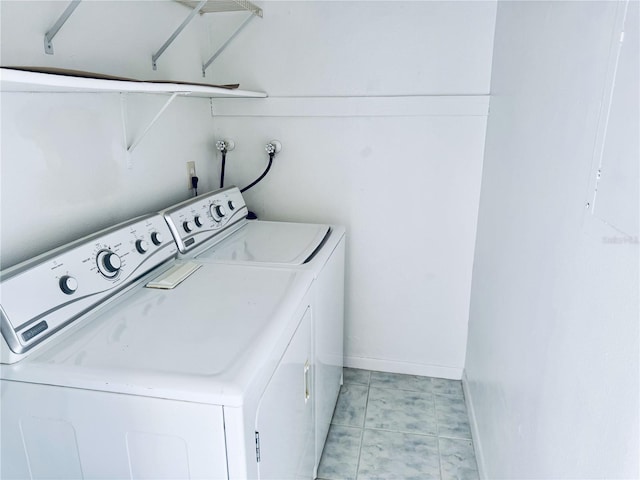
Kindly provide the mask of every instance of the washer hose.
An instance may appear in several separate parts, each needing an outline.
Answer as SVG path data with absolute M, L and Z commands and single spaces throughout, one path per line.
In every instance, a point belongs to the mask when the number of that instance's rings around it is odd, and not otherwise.
M 274 156 L 275 156 L 275 152 L 270 152 L 269 155 L 269 161 L 267 166 L 265 170 L 258 178 L 248 185 L 240 190 L 241 193 L 243 193 L 251 188 L 261 181 L 268 173 L 272 165 Z

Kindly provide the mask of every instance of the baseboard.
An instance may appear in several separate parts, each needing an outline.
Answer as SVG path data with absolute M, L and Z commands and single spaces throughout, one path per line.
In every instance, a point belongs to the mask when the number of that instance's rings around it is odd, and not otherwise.
M 481 439 L 479 432 L 474 406 L 473 399 L 467 378 L 466 371 L 463 371 L 462 376 L 462 383 L 465 400 L 472 436 L 479 476 L 480 480 L 485 480 L 489 477 L 487 477 Z
M 377 371 L 408 374 L 450 379 L 461 380 L 463 369 L 461 368 L 422 364 L 364 357 L 344 356 L 344 364 L 346 367 Z

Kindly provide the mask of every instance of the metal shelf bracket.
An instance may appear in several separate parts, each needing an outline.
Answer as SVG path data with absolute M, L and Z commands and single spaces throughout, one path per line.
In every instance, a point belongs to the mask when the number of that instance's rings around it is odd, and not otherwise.
M 46 54 L 53 55 L 54 51 L 52 41 L 58 32 L 72 14 L 82 0 L 72 0 L 65 10 L 58 19 L 52 27 L 45 33 L 44 40 L 44 49 Z
M 172 102 L 173 102 L 178 95 L 188 95 L 188 92 L 174 92 L 163 105 L 155 116 L 135 141 L 133 141 L 128 147 L 127 135 L 126 130 L 127 132 L 126 116 L 125 112 L 126 108 L 126 96 L 121 98 L 122 120 L 125 146 L 128 153 L 132 153 L 136 147 L 140 144 L 143 139 L 159 119 Z
M 201 0 L 195 8 L 191 11 L 187 17 L 155 54 L 152 55 L 152 64 L 153 70 L 157 70 L 157 61 L 164 52 L 169 46 L 177 37 L 191 21 L 196 14 L 198 14 L 207 3 L 207 0 Z
M 225 49 L 246 26 L 256 15 L 255 13 L 251 13 L 244 21 L 236 30 L 222 45 L 203 65 L 202 70 L 202 76 L 206 78 L 206 70 Z

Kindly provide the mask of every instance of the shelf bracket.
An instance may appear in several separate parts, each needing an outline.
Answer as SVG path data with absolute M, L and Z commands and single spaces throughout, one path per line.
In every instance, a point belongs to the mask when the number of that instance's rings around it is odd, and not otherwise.
M 252 12 L 249 16 L 223 44 L 203 65 L 202 72 L 203 77 L 207 76 L 206 75 L 206 70 L 225 49 L 246 26 L 254 17 L 256 15 Z
M 126 159 L 127 168 L 132 170 L 133 164 L 127 146 L 128 146 L 127 131 L 128 133 L 127 122 L 127 92 L 120 92 L 120 99 L 121 121 L 122 125 L 123 145 L 125 150 L 127 154 Z
M 183 30 L 186 26 L 190 23 L 194 16 L 200 12 L 207 2 L 207 0 L 201 0 L 198 4 L 190 13 L 187 17 L 168 39 L 152 57 L 152 64 L 153 70 L 157 70 L 157 61 L 164 52 Z
M 45 33 L 44 40 L 44 49 L 46 54 L 53 55 L 54 51 L 52 41 L 53 39 L 61 28 L 72 14 L 82 0 L 72 0 L 65 10 L 52 27 Z
M 130 153 L 136 148 L 158 120 L 164 112 L 178 95 L 188 95 L 188 92 L 174 92 L 168 100 L 164 104 L 139 137 L 127 148 L 127 152 Z M 125 121 L 123 116 L 123 118 L 123 124 Z M 125 126 L 126 129 L 126 123 Z

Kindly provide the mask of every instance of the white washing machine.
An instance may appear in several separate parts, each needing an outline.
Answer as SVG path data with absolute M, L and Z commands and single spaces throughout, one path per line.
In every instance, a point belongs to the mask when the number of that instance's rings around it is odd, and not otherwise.
M 243 265 L 257 265 L 311 272 L 314 277 L 311 298 L 313 309 L 313 322 L 315 422 L 315 473 L 319 463 L 342 381 L 343 353 L 345 230 L 342 226 L 246 220 L 247 208 L 241 193 L 236 186 L 208 193 L 181 203 L 162 212 L 177 243 L 182 258 L 191 258 L 203 263 Z
M 310 287 L 314 279 L 311 272 L 252 266 L 200 264 L 175 259 L 177 249 L 162 215 L 153 215 L 109 229 L 2 272 L 0 286 L 2 337 L 0 375 L 1 414 L 0 475 L 3 479 L 23 478 L 184 479 L 262 479 L 311 478 L 314 460 L 313 403 L 310 369 L 312 358 Z M 145 288 L 151 284 L 174 288 Z

